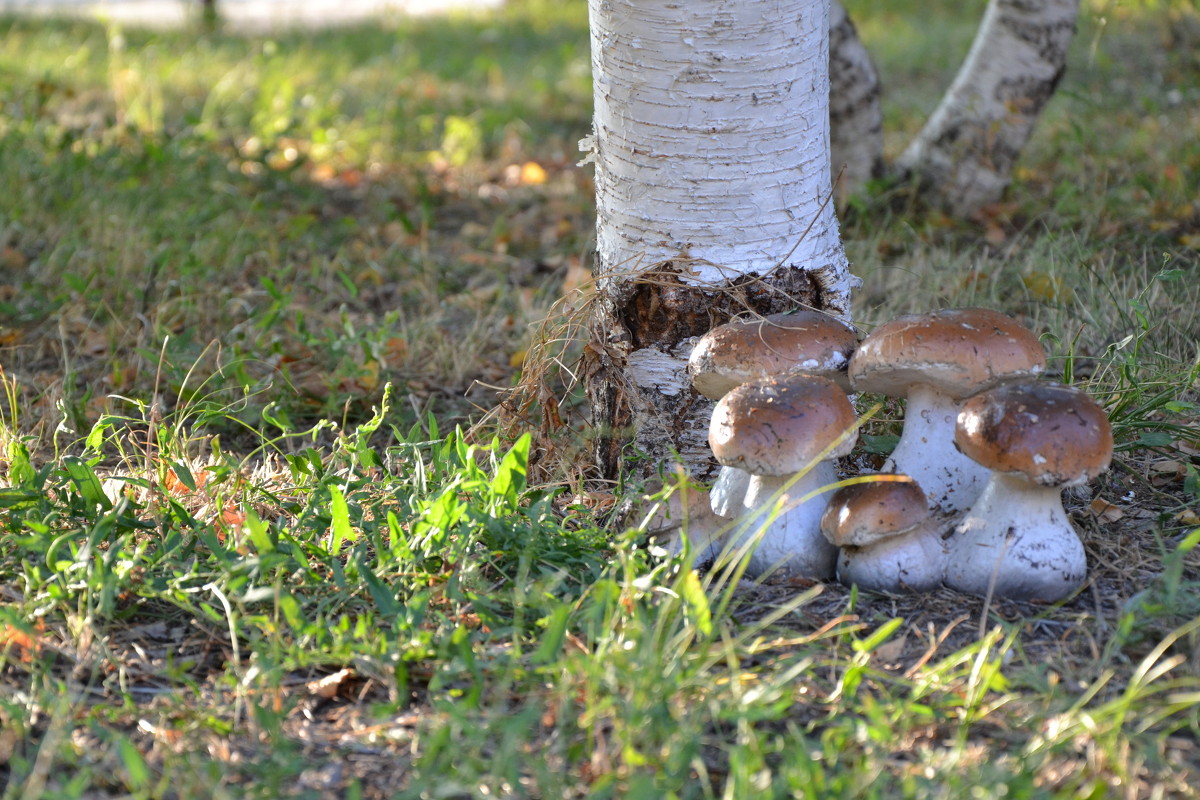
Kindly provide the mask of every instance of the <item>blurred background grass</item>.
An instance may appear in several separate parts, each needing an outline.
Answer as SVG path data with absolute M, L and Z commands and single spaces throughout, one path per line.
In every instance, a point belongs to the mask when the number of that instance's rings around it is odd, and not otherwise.
M 384 24 L 246 36 L 199 28 L 163 32 L 83 22 L 4 18 L 0 43 L 0 181 L 10 189 L 0 196 L 0 354 L 34 426 L 60 413 L 79 431 L 114 402 L 109 395 L 160 396 L 173 406 L 201 397 L 225 398 L 250 416 L 272 401 L 297 418 L 363 414 L 386 381 L 395 381 L 414 420 L 430 410 L 461 421 L 494 403 L 493 386 L 511 385 L 531 335 L 529 326 L 585 274 L 593 225 L 589 172 L 576 167 L 576 141 L 589 130 L 590 88 L 585 3 L 524 0 L 487 14 L 391 19 Z M 843 229 L 855 271 L 864 278 L 855 317 L 868 327 L 895 313 L 968 302 L 992 305 L 1016 314 L 1048 339 L 1054 357 L 1094 358 L 1142 326 L 1132 304 L 1141 302 L 1153 352 L 1182 365 L 1195 358 L 1197 281 L 1155 282 L 1163 268 L 1193 276 L 1200 251 L 1199 23 L 1189 2 L 1085 2 L 1068 72 L 1021 162 L 1007 200 L 966 221 L 928 213 L 878 186 L 843 210 Z M 971 42 L 984 2 L 884 3 L 847 3 L 883 77 L 888 154 L 898 153 L 939 99 Z

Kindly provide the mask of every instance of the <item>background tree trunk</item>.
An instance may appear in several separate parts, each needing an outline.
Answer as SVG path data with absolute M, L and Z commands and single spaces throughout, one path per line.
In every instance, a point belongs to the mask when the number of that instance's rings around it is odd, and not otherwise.
M 217 0 L 200 0 L 201 8 L 201 22 L 207 26 L 215 26 L 219 21 L 220 16 L 217 5 Z
M 974 43 L 955 81 L 921 132 L 897 161 L 897 169 L 919 180 L 925 194 L 950 211 L 965 216 L 987 203 L 998 201 L 1011 179 L 1012 169 L 1042 109 L 1052 95 L 1064 71 L 1068 48 L 1074 34 L 1079 0 L 990 0 Z
M 589 0 L 595 104 L 594 134 L 588 142 L 596 166 L 597 218 L 597 289 L 585 373 L 597 435 L 597 461 L 606 476 L 625 472 L 625 446 L 630 440 L 651 464 L 675 453 L 700 477 L 712 473 L 707 434 L 711 405 L 692 390 L 684 368 L 694 339 L 737 313 L 775 313 L 804 305 L 848 317 L 851 280 L 831 202 L 828 126 L 828 0 Z
M 883 175 L 883 129 L 880 99 L 881 91 L 878 75 L 869 53 L 859 38 L 854 25 L 839 0 L 832 0 L 830 14 L 830 90 L 831 166 L 837 197 L 842 199 L 863 189 L 868 181 Z

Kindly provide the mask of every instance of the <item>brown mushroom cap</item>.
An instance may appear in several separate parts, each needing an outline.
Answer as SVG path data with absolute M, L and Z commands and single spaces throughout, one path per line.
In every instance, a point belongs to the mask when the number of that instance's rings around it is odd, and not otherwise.
M 851 429 L 856 420 L 855 412 L 845 392 L 831 380 L 815 376 L 793 375 L 741 384 L 726 394 L 714 409 L 709 436 L 710 445 L 715 456 L 722 465 L 741 468 L 753 475 L 780 476 L 797 472 L 805 468 L 845 431 Z M 829 459 L 848 455 L 857 436 L 850 435 L 829 455 Z
M 1037 375 L 1045 368 L 1044 351 L 1036 336 L 1007 315 L 984 308 L 940 309 L 926 314 L 901 316 L 882 325 L 865 338 L 851 360 L 848 377 L 856 390 L 904 396 L 914 384 L 928 385 L 956 398 L 966 397 L 1004 380 Z
M 1104 410 L 1084 392 L 1061 384 L 1020 381 L 1001 385 L 971 397 L 963 403 L 957 419 L 955 444 L 964 455 L 996 472 L 1022 474 L 1035 483 L 1045 486 L 1068 486 L 1087 482 L 1107 469 L 1112 457 L 1113 445 L 1110 423 Z
M 868 545 L 909 531 L 928 519 L 930 514 L 925 493 L 914 480 L 878 480 L 841 487 L 833 493 L 821 520 L 821 531 L 831 543 L 840 547 Z
M 734 387 L 746 382 L 796 372 L 804 372 L 834 379 L 848 392 L 849 384 L 846 374 L 849 359 L 858 344 L 858 334 L 850 327 L 826 314 L 809 309 L 791 313 L 771 315 L 764 318 L 732 321 L 714 328 L 698 340 L 689 358 L 688 371 L 698 392 L 711 399 L 718 400 Z

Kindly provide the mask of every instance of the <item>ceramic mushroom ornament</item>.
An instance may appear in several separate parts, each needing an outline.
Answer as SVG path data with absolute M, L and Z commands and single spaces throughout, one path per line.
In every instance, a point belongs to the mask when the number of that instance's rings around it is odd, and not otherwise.
M 1114 446 L 1109 421 L 1102 407 L 1081 391 L 1060 384 L 1025 381 L 1001 385 L 967 400 L 958 415 L 955 441 L 964 454 L 992 472 L 981 494 L 956 527 L 948 542 L 946 581 L 949 586 L 968 593 L 987 594 L 989 589 L 999 596 L 1029 600 L 1056 601 L 1072 593 L 1086 578 L 1085 551 L 1062 506 L 1061 493 L 1065 487 L 1086 483 L 1108 468 Z
M 833 317 L 817 311 L 803 309 L 789 313 L 774 314 L 764 318 L 738 319 L 714 328 L 698 340 L 689 357 L 688 370 L 697 391 L 716 402 L 738 385 L 751 381 L 801 372 L 833 379 L 845 392 L 850 389 L 846 373 L 850 357 L 858 343 L 858 335 L 854 329 Z M 750 476 L 737 468 L 723 467 L 710 492 L 714 514 L 731 519 L 740 511 Z
M 819 523 L 828 499 L 822 494 L 799 504 L 802 497 L 837 480 L 832 459 L 849 454 L 857 437 L 851 432 L 857 418 L 845 392 L 830 379 L 803 375 L 743 383 L 727 393 L 715 407 L 710 432 L 710 444 L 717 460 L 724 466 L 739 468 L 752 476 L 742 505 L 749 514 L 737 547 L 766 526 L 747 565 L 747 574 L 754 578 L 776 569 L 784 575 L 823 579 L 833 576 L 836 549 L 821 535 Z M 778 501 L 787 510 L 770 519 Z M 788 486 L 799 471 L 807 472 Z
M 926 497 L 917 483 L 906 476 L 884 475 L 878 480 L 844 486 L 833 493 L 821 521 L 822 532 L 829 541 L 839 548 L 836 571 L 839 581 L 865 589 L 890 592 L 913 591 L 929 591 L 941 586 L 945 564 L 945 548 L 942 536 L 945 526 L 940 517 L 930 513 Z
M 988 473 L 954 448 L 954 427 L 960 400 L 1005 380 L 1038 375 L 1045 367 L 1044 351 L 1035 335 L 1008 316 L 987 308 L 944 309 L 920 315 L 901 316 L 880 326 L 864 339 L 849 364 L 849 376 L 854 390 L 906 397 L 906 408 L 901 438 L 882 470 L 910 475 L 919 483 L 933 505 L 948 513 L 968 507 L 982 489 Z

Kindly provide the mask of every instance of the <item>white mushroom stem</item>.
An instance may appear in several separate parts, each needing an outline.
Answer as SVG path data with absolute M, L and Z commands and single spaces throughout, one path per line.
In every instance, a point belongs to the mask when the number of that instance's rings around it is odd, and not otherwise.
M 902 433 L 895 449 L 883 466 L 883 471 L 906 474 L 912 477 L 925 492 L 931 504 L 946 512 L 961 510 L 970 506 L 979 495 L 989 476 L 989 471 L 961 453 L 954 445 L 955 427 L 959 404 L 953 397 L 927 385 L 914 385 L 908 393 Z
M 722 466 L 716 480 L 712 486 L 709 494 L 712 512 L 718 516 L 728 519 L 733 519 L 742 511 L 743 503 L 749 484 L 751 476 L 745 471 L 736 467 Z
M 643 527 L 660 541 L 669 553 L 673 555 L 683 552 L 686 542 L 690 548 L 696 562 L 712 561 L 719 554 L 723 535 L 728 527 L 728 520 L 719 517 L 711 512 L 709 493 L 691 486 L 673 491 L 667 500 L 656 503 L 651 513 L 642 523 Z
M 1061 503 L 1061 488 L 1036 485 L 1018 475 L 994 473 L 976 502 L 959 523 L 948 541 L 946 583 L 957 590 L 982 595 L 991 592 L 998 596 L 1029 600 L 1056 601 L 1066 597 L 1084 581 L 1087 569 L 1085 551 Z
M 923 592 L 934 590 L 942 584 L 946 555 L 942 534 L 944 525 L 933 520 L 915 529 L 865 546 L 842 548 L 837 559 L 837 578 L 847 585 L 855 584 L 863 589 L 892 592 L 911 591 Z
M 828 493 L 822 492 L 802 503 L 797 504 L 805 495 L 831 485 L 838 479 L 832 461 L 822 461 L 788 486 L 795 476 L 751 476 L 743 504 L 748 516 L 738 527 L 739 535 L 734 537 L 735 552 L 752 537 L 761 535 L 748 563 L 746 573 L 750 578 L 768 574 L 804 577 L 821 580 L 833 577 L 837 550 L 821 533 L 820 520 L 828 502 Z M 771 515 L 777 507 L 782 509 L 772 520 Z

